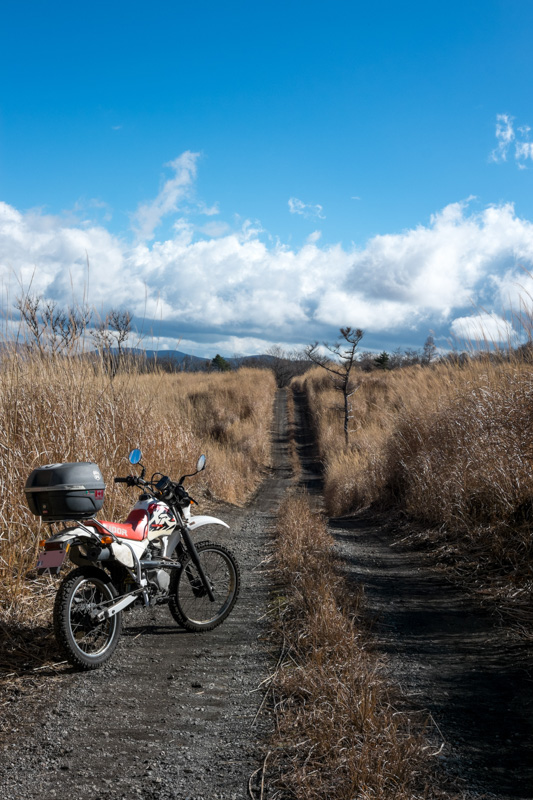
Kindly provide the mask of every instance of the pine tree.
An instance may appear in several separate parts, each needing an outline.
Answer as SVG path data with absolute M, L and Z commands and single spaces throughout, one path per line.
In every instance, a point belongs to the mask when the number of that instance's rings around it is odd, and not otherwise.
M 390 358 L 389 354 L 385 350 L 374 359 L 375 366 L 379 369 L 387 370 L 390 369 Z
M 231 370 L 231 364 L 223 357 L 219 353 L 212 360 L 211 364 L 213 368 L 219 371 L 223 372 Z

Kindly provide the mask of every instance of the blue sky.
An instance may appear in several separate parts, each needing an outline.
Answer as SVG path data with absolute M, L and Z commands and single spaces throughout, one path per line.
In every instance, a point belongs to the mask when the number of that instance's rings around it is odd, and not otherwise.
M 533 5 L 529 0 L 433 3 L 363 2 L 94 2 L 88 5 L 18 1 L 3 3 L 0 49 L 0 266 L 6 312 L 23 287 L 66 303 L 86 298 L 102 315 L 109 306 L 130 308 L 160 348 L 177 347 L 202 355 L 263 352 L 273 342 L 291 346 L 334 337 L 342 324 L 364 327 L 366 347 L 378 350 L 421 346 L 431 330 L 443 348 L 451 335 L 475 337 L 480 328 L 493 339 L 510 334 L 503 310 L 531 293 L 529 271 L 533 266 L 533 110 L 531 89 Z

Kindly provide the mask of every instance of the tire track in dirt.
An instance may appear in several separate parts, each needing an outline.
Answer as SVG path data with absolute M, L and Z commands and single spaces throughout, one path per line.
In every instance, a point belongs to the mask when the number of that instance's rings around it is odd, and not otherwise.
M 197 540 L 210 538 L 234 550 L 242 570 L 242 592 L 230 617 L 216 630 L 196 635 L 182 630 L 173 621 L 166 606 L 134 611 L 124 617 L 124 634 L 110 663 L 90 674 L 66 670 L 50 686 L 42 685 L 42 701 L 33 721 L 25 718 L 37 706 L 19 702 L 20 725 L 1 743 L 0 758 L 2 797 L 6 800 L 71 800 L 72 796 L 83 800 L 186 800 L 240 800 L 248 795 L 248 778 L 262 763 L 264 754 L 260 743 L 270 727 L 266 714 L 257 716 L 262 694 L 255 690 L 268 673 L 271 659 L 264 643 L 265 627 L 264 616 L 269 594 L 268 576 L 262 564 L 266 554 L 268 535 L 280 502 L 290 482 L 285 391 L 276 394 L 272 442 L 273 465 L 256 494 L 245 508 L 217 507 L 216 515 L 230 524 L 231 530 L 202 528 Z
M 388 516 L 365 512 L 349 517 L 330 520 L 329 526 L 350 581 L 364 586 L 367 608 L 373 617 L 377 652 L 385 654 L 391 679 L 400 685 L 411 708 L 431 713 L 437 746 L 444 745 L 439 758 L 448 787 L 452 782 L 454 797 L 485 797 L 500 800 L 524 800 L 533 798 L 533 657 L 531 643 L 521 641 L 493 615 L 464 590 L 452 584 L 434 567 L 429 554 L 403 547 L 397 543 Z M 314 501 L 315 506 L 320 507 L 322 483 L 317 451 L 309 432 L 309 417 L 304 394 L 295 396 L 297 443 L 302 464 L 302 482 Z

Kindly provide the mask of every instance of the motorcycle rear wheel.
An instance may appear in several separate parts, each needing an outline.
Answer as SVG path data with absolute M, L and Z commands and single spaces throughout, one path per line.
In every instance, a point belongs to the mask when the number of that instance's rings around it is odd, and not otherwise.
M 195 545 L 203 569 L 208 579 L 215 598 L 214 602 L 210 601 L 197 570 L 190 556 L 185 556 L 182 561 L 182 568 L 171 573 L 169 594 L 169 609 L 174 619 L 187 630 L 197 632 L 211 630 L 221 624 L 232 611 L 240 591 L 240 570 L 233 554 L 224 546 L 204 541 Z
M 100 621 L 96 619 L 96 614 L 106 606 L 112 603 L 117 594 L 109 576 L 99 568 L 83 567 L 70 572 L 62 582 L 55 599 L 53 616 L 56 639 L 67 660 L 74 666 L 83 670 L 92 670 L 104 664 L 112 655 L 118 643 L 122 627 L 122 611 L 107 620 Z

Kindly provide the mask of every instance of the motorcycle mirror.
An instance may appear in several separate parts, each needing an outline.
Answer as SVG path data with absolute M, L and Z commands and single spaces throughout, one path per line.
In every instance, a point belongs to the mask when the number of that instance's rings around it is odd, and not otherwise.
M 199 472 L 205 469 L 206 463 L 206 456 L 202 454 L 198 459 L 196 467 L 197 472 Z
M 140 461 L 142 456 L 141 451 L 140 449 L 132 449 L 130 453 L 128 458 L 130 463 L 134 465 L 138 464 Z

